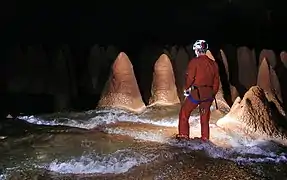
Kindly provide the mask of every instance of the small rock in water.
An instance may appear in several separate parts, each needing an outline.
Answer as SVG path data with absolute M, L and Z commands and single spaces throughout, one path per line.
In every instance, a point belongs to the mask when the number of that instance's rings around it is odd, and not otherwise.
M 0 136 L 0 140 L 6 139 L 8 137 L 6 136 Z
M 6 116 L 6 118 L 11 119 L 13 118 L 13 116 L 9 114 Z

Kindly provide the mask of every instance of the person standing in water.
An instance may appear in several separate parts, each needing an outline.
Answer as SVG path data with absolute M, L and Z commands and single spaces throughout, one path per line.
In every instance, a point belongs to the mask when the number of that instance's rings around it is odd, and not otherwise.
M 176 136 L 177 139 L 189 139 L 190 130 L 189 125 L 189 118 L 192 111 L 199 105 L 200 113 L 201 135 L 200 139 L 204 141 L 209 140 L 210 132 L 209 124 L 210 114 L 210 107 L 212 103 L 219 88 L 219 77 L 218 66 L 216 62 L 212 60 L 205 54 L 208 49 L 208 45 L 205 40 L 197 40 L 193 46 L 193 50 L 195 51 L 196 57 L 190 60 L 186 73 L 186 80 L 184 93 L 185 99 L 180 110 L 179 116 L 178 133 Z

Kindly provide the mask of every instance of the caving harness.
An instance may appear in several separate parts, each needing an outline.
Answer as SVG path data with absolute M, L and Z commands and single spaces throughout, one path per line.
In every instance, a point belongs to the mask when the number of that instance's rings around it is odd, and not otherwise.
M 200 99 L 199 87 L 208 87 L 212 88 L 212 86 L 205 85 L 197 86 L 193 85 L 191 86 L 189 87 L 191 88 L 188 88 L 189 93 L 188 94 L 186 97 L 192 102 L 196 104 L 199 104 L 203 102 L 212 102 L 213 100 L 215 101 L 216 109 L 218 109 L 218 107 L 216 99 L 214 94 L 213 93 L 211 97 L 206 99 L 200 100 L 201 98 Z M 199 100 L 197 100 L 192 97 L 190 92 L 194 90 L 198 91 L 197 92 L 197 93 Z

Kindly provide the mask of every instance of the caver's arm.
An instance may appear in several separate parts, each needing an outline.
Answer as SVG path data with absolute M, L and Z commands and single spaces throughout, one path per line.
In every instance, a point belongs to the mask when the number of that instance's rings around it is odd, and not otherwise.
M 186 75 L 185 90 L 189 88 L 192 84 L 193 85 L 194 82 L 196 77 L 197 65 L 196 60 L 192 59 L 189 63 L 186 71 Z

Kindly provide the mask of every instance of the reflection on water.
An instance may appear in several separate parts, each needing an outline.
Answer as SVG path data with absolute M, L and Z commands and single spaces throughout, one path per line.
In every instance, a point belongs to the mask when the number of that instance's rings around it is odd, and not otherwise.
M 169 106 L 171 107 L 154 107 L 139 115 L 135 115 L 118 109 L 101 109 L 79 113 L 59 114 L 52 114 L 40 116 L 25 116 L 7 120 L 4 124 L 8 133 L 9 127 L 13 129 L 6 139 L 0 139 L 0 179 L 9 179 L 9 177 L 29 179 L 42 176 L 49 179 L 72 179 L 87 178 L 136 179 L 140 177 L 148 179 L 177 179 L 176 175 L 182 179 L 194 179 L 198 178 L 219 179 L 225 177 L 247 179 L 263 179 L 269 177 L 286 177 L 286 148 L 275 143 L 259 140 L 254 141 L 243 137 L 237 137 L 224 131 L 211 122 L 211 142 L 205 143 L 196 140 L 179 142 L 171 137 L 177 132 L 177 115 L 180 107 Z M 191 130 L 191 136 L 200 136 L 199 115 L 195 112 L 190 118 Z M 213 114 L 213 118 L 218 118 L 218 112 Z

